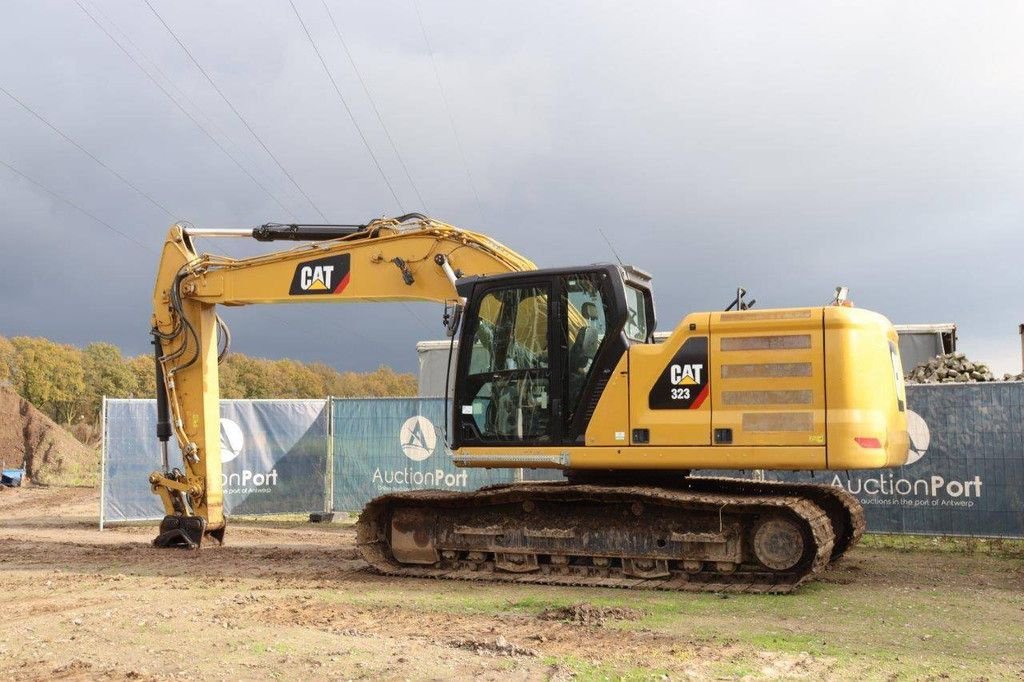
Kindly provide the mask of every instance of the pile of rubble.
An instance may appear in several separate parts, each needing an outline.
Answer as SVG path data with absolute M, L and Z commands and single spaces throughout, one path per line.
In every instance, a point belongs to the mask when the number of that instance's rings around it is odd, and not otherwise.
M 986 364 L 972 362 L 961 351 L 944 355 L 936 356 L 912 369 L 904 379 L 909 383 L 927 384 L 942 383 L 969 383 L 999 381 Z M 1004 374 L 1001 381 L 1024 381 L 1024 373 L 1018 375 Z
M 546 609 L 537 616 L 542 620 L 551 620 L 562 621 L 578 625 L 597 626 L 603 625 L 606 620 L 636 620 L 642 618 L 646 613 L 637 609 L 626 607 L 611 607 L 595 606 L 588 603 L 582 603 L 561 607 L 554 607 Z

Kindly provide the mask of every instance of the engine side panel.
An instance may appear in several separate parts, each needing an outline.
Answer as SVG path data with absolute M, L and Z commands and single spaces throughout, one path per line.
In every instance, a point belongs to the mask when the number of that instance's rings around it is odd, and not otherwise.
M 703 392 L 708 386 L 707 340 L 710 333 L 710 313 L 696 313 L 687 316 L 677 327 L 670 337 L 660 344 L 637 344 L 629 348 L 629 401 L 631 438 L 640 429 L 642 439 L 630 438 L 633 445 L 656 446 L 705 446 L 711 444 L 711 425 L 712 403 Z
M 826 444 L 826 414 L 824 338 L 822 331 L 822 308 L 792 309 L 711 313 L 711 388 L 713 429 L 728 430 L 717 439 L 717 444 L 735 446 L 818 446 Z

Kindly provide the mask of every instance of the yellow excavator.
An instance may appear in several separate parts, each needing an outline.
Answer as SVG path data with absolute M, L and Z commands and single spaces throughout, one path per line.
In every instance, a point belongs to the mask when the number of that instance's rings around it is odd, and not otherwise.
M 203 229 L 176 223 L 165 240 L 154 293 L 153 335 L 157 362 L 158 433 L 164 465 L 148 479 L 167 510 L 155 546 L 198 548 L 207 536 L 223 543 L 225 524 L 221 478 L 218 370 L 231 339 L 215 307 L 275 303 L 399 301 L 440 301 L 456 361 L 449 438 L 457 467 L 559 469 L 566 481 L 514 483 L 467 493 L 418 489 L 371 500 L 357 522 L 357 542 L 364 558 L 379 572 L 396 575 L 684 590 L 788 592 L 820 572 L 855 544 L 865 529 L 863 511 L 856 499 L 839 487 L 689 475 L 694 470 L 850 470 L 899 466 L 908 458 L 906 404 L 896 332 L 884 316 L 847 305 L 841 294 L 828 306 L 691 313 L 661 343 L 654 343 L 655 312 L 649 275 L 633 267 L 611 264 L 543 269 L 487 236 L 411 214 L 357 225 L 268 224 L 249 230 Z M 304 242 L 287 250 L 241 259 L 196 252 L 194 239 L 217 237 Z M 170 468 L 167 444 L 173 433 L 182 451 L 182 467 Z

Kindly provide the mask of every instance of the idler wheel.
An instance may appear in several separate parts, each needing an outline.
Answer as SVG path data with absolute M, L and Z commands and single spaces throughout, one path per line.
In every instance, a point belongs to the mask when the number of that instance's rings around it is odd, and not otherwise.
M 785 571 L 797 565 L 807 549 L 807 544 L 804 533 L 796 521 L 782 516 L 770 516 L 760 521 L 753 534 L 753 550 L 758 561 L 768 568 L 779 571 Z

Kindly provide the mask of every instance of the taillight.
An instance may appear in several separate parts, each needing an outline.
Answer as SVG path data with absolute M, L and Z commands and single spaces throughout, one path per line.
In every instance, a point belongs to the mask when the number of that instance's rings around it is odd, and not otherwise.
M 879 449 L 882 447 L 879 439 L 874 437 L 855 437 L 854 439 L 862 448 Z

